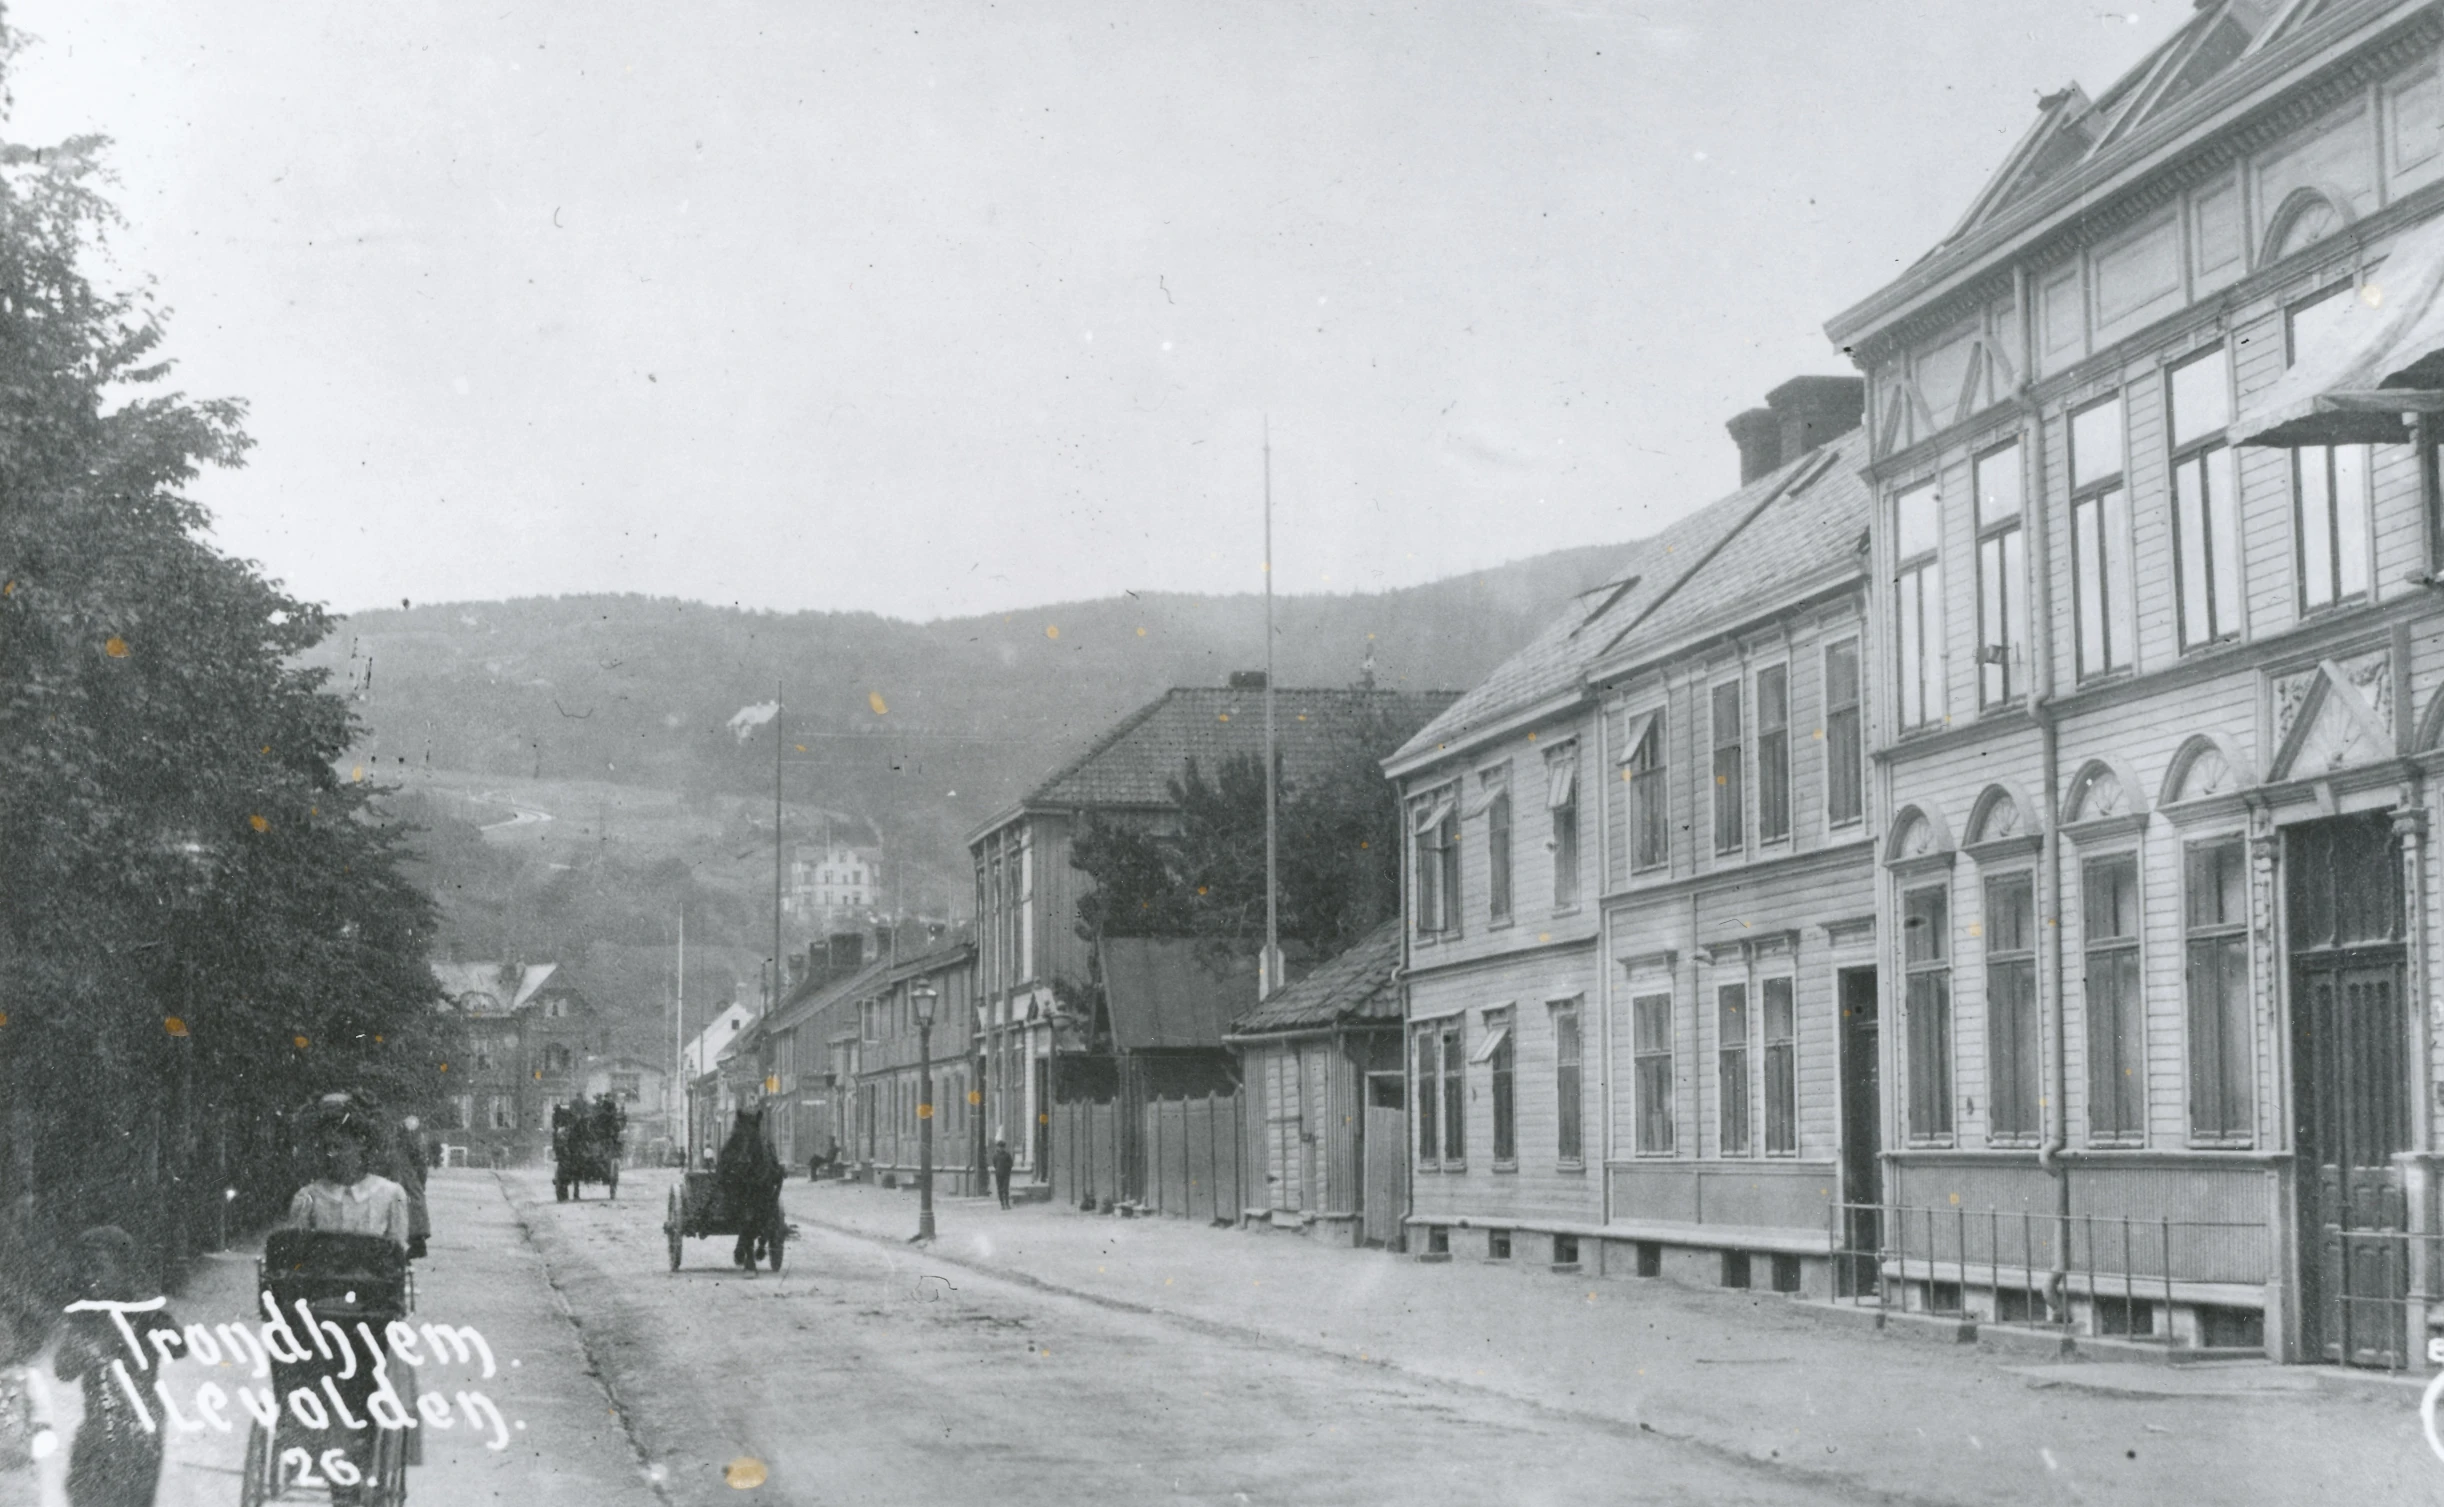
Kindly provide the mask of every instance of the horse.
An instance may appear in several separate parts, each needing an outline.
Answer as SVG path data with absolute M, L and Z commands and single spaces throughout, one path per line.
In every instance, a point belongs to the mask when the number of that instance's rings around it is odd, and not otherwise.
M 764 1109 L 760 1106 L 739 1108 L 732 1131 L 716 1159 L 716 1181 L 724 1207 L 736 1217 L 739 1231 L 733 1255 L 734 1264 L 752 1273 L 757 1260 L 763 1255 L 780 1220 L 779 1192 L 785 1176 L 781 1163 L 763 1134 Z

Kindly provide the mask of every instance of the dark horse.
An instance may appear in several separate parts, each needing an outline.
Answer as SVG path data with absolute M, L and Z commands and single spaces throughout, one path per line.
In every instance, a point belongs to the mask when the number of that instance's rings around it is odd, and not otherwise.
M 733 1263 L 752 1274 L 757 1260 L 767 1251 L 780 1223 L 779 1193 L 784 1177 L 782 1165 L 763 1134 L 764 1109 L 757 1107 L 738 1110 L 732 1132 L 721 1149 L 716 1163 L 716 1181 L 724 1208 L 737 1222 L 738 1233 Z

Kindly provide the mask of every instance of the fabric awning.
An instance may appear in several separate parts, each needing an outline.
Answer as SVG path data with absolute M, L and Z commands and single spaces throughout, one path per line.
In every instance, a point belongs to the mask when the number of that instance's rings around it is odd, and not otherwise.
M 2278 447 L 2409 442 L 2406 414 L 2444 412 L 2444 216 L 2408 232 L 2355 292 L 2337 295 L 2332 314 L 2301 330 L 2291 366 L 2275 384 L 2243 401 L 2232 432 L 2235 443 Z
M 1577 760 L 1574 753 L 1558 759 L 1549 766 L 1548 807 L 1557 809 L 1568 805 L 1575 799 L 1577 779 Z
M 1509 1035 L 1510 1027 L 1507 1021 L 1486 1033 L 1470 1056 L 1468 1061 L 1473 1065 L 1481 1065 L 1489 1061 Z

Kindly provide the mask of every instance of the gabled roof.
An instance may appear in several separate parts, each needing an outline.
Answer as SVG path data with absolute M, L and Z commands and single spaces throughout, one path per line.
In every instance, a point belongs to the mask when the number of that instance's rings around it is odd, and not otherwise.
M 1237 1020 L 1231 1035 L 1241 1037 L 1319 1030 L 1346 1024 L 1399 1024 L 1403 1013 L 1395 976 L 1402 957 L 1402 928 L 1398 917 L 1386 921 L 1344 951 L 1286 987 Z
M 1390 767 L 1413 764 L 1541 704 L 1580 691 L 1585 673 L 1627 632 L 1634 631 L 1663 604 L 1676 596 L 1690 573 L 1707 562 L 1751 515 L 1796 481 L 1814 476 L 1826 464 L 1826 452 L 1846 441 L 1836 440 L 1749 482 L 1735 492 L 1680 519 L 1649 539 L 1636 542 L 1619 581 L 1580 596 L 1547 629 L 1429 724 L 1385 762 Z
M 515 965 L 495 962 L 435 962 L 429 965 L 444 995 L 452 1005 L 476 1013 L 508 1013 L 525 1004 L 553 976 L 558 964 Z
M 1122 1052 L 1221 1047 L 1226 1030 L 1256 992 L 1256 959 L 1223 953 L 1211 940 L 1191 938 L 1105 938 L 1100 944 L 1106 1003 L 1115 1047 Z
M 1864 577 L 1868 562 L 1861 549 L 1871 518 L 1871 497 L 1862 471 L 1867 458 L 1866 431 L 1855 428 L 1809 455 L 1815 464 L 1794 469 L 1787 487 L 1750 512 L 1721 548 L 1694 568 L 1675 592 L 1629 629 L 1594 672 L 1602 675 L 1662 658 L 1688 645 L 1787 606 L 1793 593 L 1850 576 Z
M 858 969 L 826 979 L 803 981 L 785 998 L 781 1006 L 762 1019 L 770 1023 L 767 1029 L 776 1030 L 797 1025 L 844 999 L 858 997 L 878 985 L 894 968 L 888 961 L 873 961 Z
M 1036 786 L 1015 809 L 1117 808 L 1166 809 L 1173 804 L 1169 786 L 1192 757 L 1209 779 L 1232 756 L 1262 757 L 1265 695 L 1261 688 L 1176 688 L 1129 715 Z M 1324 773 L 1339 735 L 1357 732 L 1369 719 L 1385 717 L 1420 725 L 1458 698 L 1459 693 L 1283 687 L 1274 692 L 1277 743 L 1287 786 Z M 1015 811 L 994 818 L 977 835 L 1005 825 Z

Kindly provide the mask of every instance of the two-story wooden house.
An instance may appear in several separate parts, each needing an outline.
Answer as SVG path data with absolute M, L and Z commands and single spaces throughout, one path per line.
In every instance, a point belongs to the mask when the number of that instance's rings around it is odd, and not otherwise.
M 2418 1364 L 2430 1326 L 2437 1133 L 2429 806 L 2444 662 L 2432 433 L 2444 339 L 2433 323 L 2444 266 L 2444 6 L 2400 0 L 2206 0 L 2163 47 L 2101 96 L 2062 90 L 1945 239 L 1828 329 L 1867 375 L 1875 509 L 1871 685 L 1886 736 L 1876 754 L 1889 1159 L 1879 1272 L 1915 1305 L 2309 1359 Z
M 1775 406 L 1734 422 L 1750 484 L 1634 546 L 1615 582 L 1581 596 L 1542 634 L 1413 738 L 1384 767 L 1400 783 L 1406 815 L 1408 1110 L 1412 1134 L 1412 1247 L 1431 1257 L 1453 1252 L 1494 1259 L 1548 1257 L 1557 1265 L 1630 1259 L 1600 1248 L 1621 1216 L 1614 1185 L 1630 1178 L 1610 1166 L 1622 1133 L 1615 1110 L 1614 1047 L 1628 1063 L 1627 1028 L 1607 1014 L 1623 959 L 1664 945 L 1622 953 L 1605 931 L 1616 923 L 1603 898 L 1631 873 L 1616 818 L 1602 822 L 1622 773 L 1646 767 L 1651 790 L 1665 781 L 1663 764 L 1639 765 L 1617 747 L 1629 687 L 1641 694 L 1643 625 L 1731 544 L 1750 557 L 1780 548 L 1767 531 L 1743 532 L 1765 506 L 1833 469 L 1823 453 L 1778 465 L 1786 418 L 1793 450 L 1810 449 L 1856 421 L 1855 379 L 1804 379 L 1776 391 Z M 1615 673 L 1599 697 L 1590 673 L 1608 663 Z

